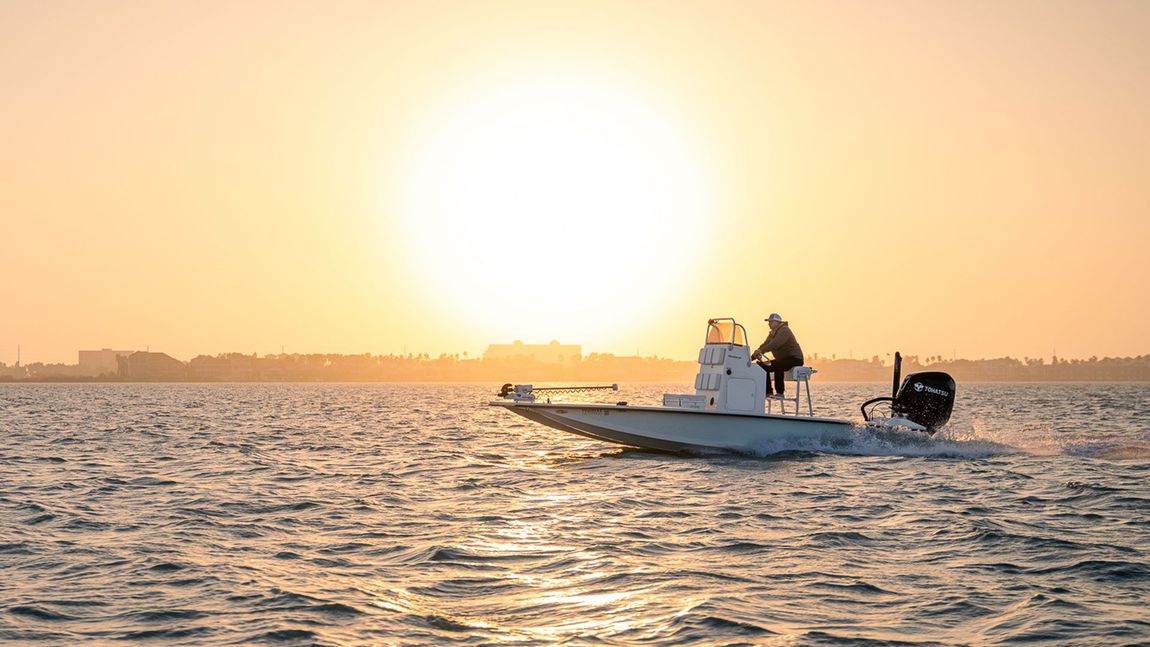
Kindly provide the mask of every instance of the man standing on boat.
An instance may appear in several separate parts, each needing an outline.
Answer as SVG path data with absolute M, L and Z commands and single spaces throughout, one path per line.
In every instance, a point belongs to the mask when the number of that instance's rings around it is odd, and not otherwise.
M 770 377 L 774 373 L 774 382 L 775 392 L 782 397 L 784 393 L 784 378 L 786 370 L 803 365 L 804 357 L 801 349 L 787 322 L 782 320 L 781 316 L 773 312 L 766 320 L 770 329 L 768 337 L 751 356 L 768 374 L 766 393 L 768 397 L 773 395 Z M 757 361 L 770 351 L 775 359 L 768 361 Z

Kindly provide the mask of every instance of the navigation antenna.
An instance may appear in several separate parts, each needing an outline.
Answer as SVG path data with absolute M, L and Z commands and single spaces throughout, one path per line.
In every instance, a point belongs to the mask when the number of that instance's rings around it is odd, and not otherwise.
M 892 392 L 891 398 L 897 398 L 900 383 L 901 373 L 901 363 L 902 359 L 900 354 L 897 350 L 894 356 Z

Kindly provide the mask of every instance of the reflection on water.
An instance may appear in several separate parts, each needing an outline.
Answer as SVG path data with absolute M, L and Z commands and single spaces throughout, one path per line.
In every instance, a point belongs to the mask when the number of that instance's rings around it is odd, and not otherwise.
M 598 641 L 623 644 L 677 641 L 825 644 L 872 640 L 956 643 L 1036 640 L 1051 643 L 1129 644 L 1150 639 L 1144 601 L 1150 594 L 1150 387 L 1143 385 L 962 385 L 953 422 L 939 438 L 860 431 L 846 447 L 764 449 L 765 457 L 680 457 L 613 447 L 530 424 L 502 410 L 483 406 L 494 386 L 416 385 L 8 385 L 0 387 L 0 564 L 0 641 L 56 644 L 88 641 L 370 643 Z M 816 391 L 818 414 L 855 418 L 857 403 L 884 390 L 884 385 L 821 385 Z M 654 403 L 668 386 L 625 386 L 616 399 Z

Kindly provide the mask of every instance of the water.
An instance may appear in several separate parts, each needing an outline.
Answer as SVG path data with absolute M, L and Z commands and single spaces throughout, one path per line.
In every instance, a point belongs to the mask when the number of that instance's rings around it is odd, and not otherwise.
M 505 411 L 484 406 L 496 385 L 103 385 L 0 385 L 0 641 L 47 644 L 94 642 L 338 644 L 516 643 L 979 644 L 1006 642 L 1118 645 L 1150 642 L 1150 385 L 961 385 L 956 415 L 940 439 L 869 436 L 833 452 L 787 451 L 763 457 L 682 457 L 624 449 L 542 428 Z M 816 388 L 816 413 L 855 417 L 857 403 L 886 389 L 885 385 L 821 385 Z M 680 385 L 625 386 L 618 399 L 648 403 Z

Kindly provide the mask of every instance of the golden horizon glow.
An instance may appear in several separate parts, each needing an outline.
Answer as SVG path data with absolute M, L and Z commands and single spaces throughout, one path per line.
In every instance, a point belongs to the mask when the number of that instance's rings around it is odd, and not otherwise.
M 881 0 L 871 3 L 521 3 L 249 3 L 199 6 L 121 2 L 56 4 L 17 0 L 0 6 L 0 359 L 75 363 L 77 349 L 151 349 L 183 359 L 222 352 L 481 353 L 489 343 L 579 343 L 588 351 L 693 358 L 711 316 L 735 316 L 758 343 L 770 311 L 787 317 L 807 353 L 861 357 L 891 353 L 969 357 L 1129 356 L 1147 353 L 1150 216 L 1150 83 L 1150 4 L 1129 2 L 980 4 Z

